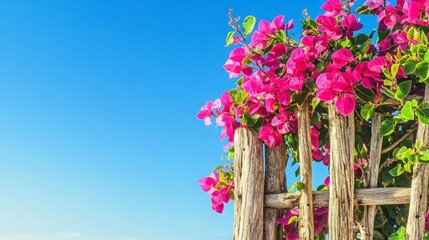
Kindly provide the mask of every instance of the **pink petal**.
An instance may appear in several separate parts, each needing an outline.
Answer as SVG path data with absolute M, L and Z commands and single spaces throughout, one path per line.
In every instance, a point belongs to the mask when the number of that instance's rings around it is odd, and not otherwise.
M 344 116 L 346 116 L 350 114 L 355 109 L 356 105 L 356 104 L 355 100 L 353 96 L 349 94 L 343 96 L 339 96 L 335 104 L 338 111 Z

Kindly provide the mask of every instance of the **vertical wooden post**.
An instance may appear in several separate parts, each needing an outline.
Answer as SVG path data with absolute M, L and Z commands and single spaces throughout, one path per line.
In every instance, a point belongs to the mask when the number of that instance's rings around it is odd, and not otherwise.
M 427 201 L 429 178 L 429 164 L 424 164 L 416 163 L 413 169 L 413 173 L 411 195 L 408 219 L 407 226 L 407 232 L 406 230 L 408 240 L 418 240 L 422 239 L 425 230 L 425 226 L 427 206 L 428 201 Z M 422 146 L 427 147 L 429 146 L 429 125 L 424 124 L 420 122 L 419 123 L 416 136 L 416 141 L 422 141 Z M 425 94 L 424 101 L 429 101 L 429 88 L 427 85 L 425 89 Z
M 330 239 L 339 240 L 352 240 L 354 236 L 353 222 L 354 188 L 354 174 L 353 170 L 354 158 L 354 116 L 353 112 L 346 117 L 339 114 L 334 105 L 328 105 L 329 116 L 330 156 L 330 178 L 329 201 L 329 235 Z
M 263 240 L 263 234 L 264 186 L 263 156 L 262 155 L 262 142 L 257 138 L 256 134 L 249 130 L 244 128 L 240 128 L 235 131 L 234 142 L 235 153 L 234 164 L 235 199 L 234 210 L 234 240 L 247 240 L 251 239 L 258 240 Z
M 296 114 L 298 122 L 298 151 L 300 166 L 300 172 L 301 180 L 304 185 L 304 189 L 301 191 L 301 195 L 299 203 L 299 239 L 301 240 L 314 239 L 314 225 L 313 206 L 312 183 L 312 162 L 311 141 L 310 124 L 311 120 L 310 111 L 310 106 L 308 101 L 306 101 L 301 107 L 297 109 Z
M 279 147 L 275 148 L 265 147 L 265 194 L 269 194 L 286 193 L 287 191 L 286 178 L 286 174 L 285 170 L 288 158 L 285 144 L 283 142 Z M 282 235 L 282 227 L 276 224 L 278 218 L 282 217 L 283 210 L 268 208 L 264 208 L 264 240 L 277 240 L 281 239 Z
M 383 115 L 379 113 L 374 113 L 372 117 L 371 131 L 370 154 L 368 170 L 368 184 L 370 188 L 376 188 L 378 181 L 378 176 L 380 163 L 383 137 L 380 133 L 380 128 Z M 364 207 L 364 218 L 363 216 L 364 223 L 365 235 L 360 238 L 362 239 L 369 240 L 373 240 L 374 226 L 374 220 L 376 209 L 376 205 L 374 205 Z

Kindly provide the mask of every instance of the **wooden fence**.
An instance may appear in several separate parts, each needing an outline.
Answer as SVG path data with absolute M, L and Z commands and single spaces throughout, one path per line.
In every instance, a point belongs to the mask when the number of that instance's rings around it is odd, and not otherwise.
M 299 206 L 300 213 L 299 220 L 299 239 L 314 239 L 313 207 L 329 206 L 329 238 L 334 240 L 373 239 L 374 218 L 377 205 L 387 205 L 410 204 L 407 226 L 407 240 L 421 240 L 424 233 L 427 205 L 429 174 L 429 164 L 415 164 L 411 188 L 377 188 L 378 177 L 383 139 L 379 131 L 383 116 L 375 112 L 372 119 L 371 141 L 368 180 L 368 188 L 354 189 L 353 165 L 354 161 L 354 118 L 353 113 L 346 117 L 339 115 L 333 106 L 329 106 L 330 160 L 330 186 L 329 191 L 312 191 L 312 164 L 310 130 L 310 118 L 309 103 L 305 104 L 295 112 L 298 119 L 298 154 L 300 165 L 301 180 L 304 185 L 304 189 L 297 193 L 287 193 L 285 170 L 287 159 L 286 147 L 282 145 L 277 148 L 266 148 L 252 131 L 244 128 L 237 129 L 235 133 L 235 158 L 234 167 L 235 175 L 234 240 L 276 240 L 281 239 L 281 229 L 276 223 L 277 219 L 282 216 L 283 209 Z M 365 233 L 360 235 L 358 239 L 355 235 L 354 214 L 357 206 L 364 206 L 363 228 Z M 421 140 L 424 146 L 429 146 L 429 125 L 419 124 L 416 136 L 416 141 Z M 426 87 L 425 100 L 429 100 L 429 88 Z

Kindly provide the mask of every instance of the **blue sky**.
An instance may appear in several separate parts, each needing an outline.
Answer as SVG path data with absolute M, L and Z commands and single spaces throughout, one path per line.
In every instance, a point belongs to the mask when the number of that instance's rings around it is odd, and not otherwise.
M 225 35 L 230 29 L 227 16 L 228 8 L 233 8 L 236 16 L 254 15 L 259 19 L 271 19 L 282 13 L 288 19 L 294 18 L 297 27 L 303 9 L 307 7 L 312 17 L 320 13 L 319 6 L 324 2 L 319 0 L 310 2 L 265 0 L 261 1 L 132 1 L 79 0 L 69 1 L 40 0 L 4 1 L 0 2 L 0 217 L 0 240 L 192 240 L 231 239 L 233 219 L 232 203 L 221 216 L 211 210 L 209 195 L 201 191 L 197 182 L 219 164 L 224 142 L 219 141 L 220 129 L 206 126 L 194 116 L 207 100 L 214 99 L 234 85 L 222 68 L 230 50 L 224 47 Z M 326 176 L 326 170 L 317 166 L 315 180 L 321 182 Z

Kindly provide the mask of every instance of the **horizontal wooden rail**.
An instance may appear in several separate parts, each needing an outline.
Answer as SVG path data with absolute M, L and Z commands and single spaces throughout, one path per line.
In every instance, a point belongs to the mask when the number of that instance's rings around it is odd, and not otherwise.
M 355 189 L 355 200 L 358 205 L 390 205 L 409 204 L 410 200 L 411 188 L 400 188 L 393 187 L 389 188 L 367 188 Z M 265 207 L 272 208 L 283 209 L 292 208 L 298 206 L 299 204 L 300 193 L 286 193 L 282 194 L 273 194 L 265 195 Z M 329 191 L 313 191 L 313 203 L 314 207 L 327 207 L 329 202 Z

